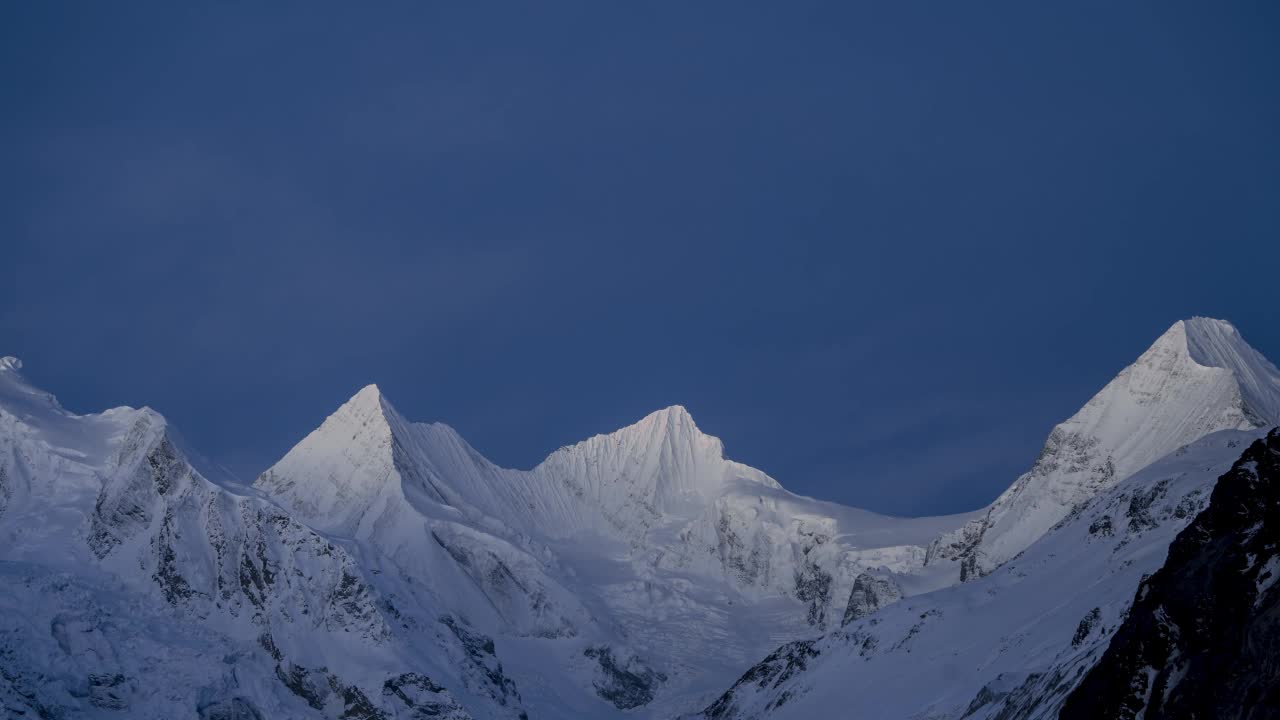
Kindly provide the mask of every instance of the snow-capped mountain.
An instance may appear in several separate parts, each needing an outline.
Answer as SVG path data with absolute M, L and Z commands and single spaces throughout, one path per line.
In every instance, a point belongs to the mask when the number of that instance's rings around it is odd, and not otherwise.
M 256 487 L 307 525 L 373 549 L 408 577 L 440 577 L 440 564 L 465 575 L 486 601 L 444 596 L 439 601 L 487 633 L 506 638 L 501 655 L 521 683 L 531 710 L 553 713 L 569 705 L 585 715 L 604 716 L 611 709 L 667 717 L 708 696 L 748 663 L 780 642 L 836 624 L 857 578 L 869 569 L 908 573 L 922 568 L 926 542 L 969 518 L 894 519 L 793 495 L 766 474 L 725 458 L 720 440 L 702 433 L 684 407 L 660 409 L 629 427 L 558 450 L 530 471 L 503 469 L 489 462 L 446 425 L 408 423 L 375 386 L 365 387 L 256 481 Z
M 443 611 L 409 582 L 380 572 L 380 559 L 355 546 L 307 527 L 252 491 L 215 485 L 194 469 L 176 445 L 162 416 L 148 409 L 119 408 L 95 415 L 74 415 L 23 379 L 17 360 L 6 357 L 0 368 L 0 606 L 7 610 L 0 619 L 0 700 L 6 716 L 159 718 L 330 717 L 520 717 L 523 711 L 517 690 L 495 657 L 491 641 Z
M 55 717 L 545 718 L 672 717 L 705 708 L 708 717 L 809 717 L 832 708 L 900 708 L 902 717 L 987 717 L 1051 690 L 1056 699 L 1096 660 L 1144 572 L 1156 569 L 1172 536 L 1202 508 L 1214 480 L 1267 424 L 1280 421 L 1280 374 L 1225 322 L 1197 318 L 1176 324 L 1073 417 L 1054 429 L 1036 465 L 987 509 L 941 518 L 891 518 L 791 494 L 767 474 L 726 458 L 723 446 L 678 405 L 658 411 L 629 426 L 556 451 L 529 471 L 497 467 L 446 425 L 410 422 L 373 384 L 359 391 L 249 487 L 208 478 L 195 467 L 160 414 L 128 408 L 75 416 L 25 380 L 15 359 L 0 362 L 0 607 L 12 610 L 0 619 L 0 708 Z
M 1078 505 L 1181 446 L 1216 431 L 1266 428 L 1280 422 L 1280 371 L 1243 340 L 1236 328 L 1224 321 L 1198 317 L 1176 323 L 1133 363 L 1102 389 L 1080 411 L 1053 429 L 1036 463 L 974 521 L 940 539 L 931 549 L 931 557 L 959 562 L 962 579 L 991 571 L 1027 548 Z
M 725 459 L 719 441 L 702 433 L 682 407 L 658 411 L 630 427 L 562 449 L 531 471 L 506 470 L 489 463 L 445 425 L 409 423 L 372 385 L 358 393 L 249 488 L 210 481 L 191 465 L 158 412 L 123 408 L 77 416 L 26 381 L 16 360 L 6 359 L 0 379 L 0 521 L 5 605 L 14 609 L 0 655 L 6 708 L 58 716 L 172 717 L 197 710 L 207 716 L 408 717 L 427 708 L 458 717 L 600 717 L 623 713 L 662 717 L 704 701 L 763 651 L 839 619 L 854 578 L 871 563 L 919 564 L 922 544 L 954 519 L 901 521 L 792 495 L 763 473 Z M 77 627 L 67 638 L 94 638 L 88 650 L 44 628 Z
M 1240 453 L 1280 422 L 1280 372 L 1249 346 L 1227 322 L 1197 318 L 1177 323 L 1072 418 L 1055 428 L 1034 468 L 1016 482 L 981 517 L 930 546 L 930 562 L 949 561 L 961 565 L 961 585 L 896 601 L 891 589 L 866 583 L 850 596 L 845 626 L 820 638 L 786 644 L 754 666 L 699 716 L 711 719 L 851 717 L 922 718 L 1054 718 L 1084 673 L 1096 664 L 1131 607 L 1138 583 L 1161 566 L 1172 538 L 1204 509 L 1218 477 L 1234 467 L 1231 477 L 1248 474 L 1257 461 Z M 1112 698 L 1128 698 L 1126 679 L 1111 682 Z M 1178 672 L 1177 660 L 1167 657 L 1162 679 Z M 1083 710 L 1079 717 L 1134 717 Z M 1124 667 L 1140 675 L 1142 668 L 1131 662 Z M 1075 707 L 1089 707 L 1082 691 Z M 877 598 L 890 591 L 887 605 Z

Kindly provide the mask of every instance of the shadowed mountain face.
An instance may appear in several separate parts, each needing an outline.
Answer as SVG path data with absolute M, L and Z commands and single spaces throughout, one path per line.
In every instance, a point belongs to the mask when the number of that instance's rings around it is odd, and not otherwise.
M 1165 565 L 1138 588 L 1133 607 L 1101 660 L 1069 698 L 1061 714 L 1062 720 L 1103 718 L 1161 720 L 1203 718 L 1248 720 L 1280 717 L 1280 586 L 1275 583 L 1280 577 L 1280 432 L 1279 428 L 1253 444 L 1230 471 L 1219 480 L 1207 509 L 1173 541 Z

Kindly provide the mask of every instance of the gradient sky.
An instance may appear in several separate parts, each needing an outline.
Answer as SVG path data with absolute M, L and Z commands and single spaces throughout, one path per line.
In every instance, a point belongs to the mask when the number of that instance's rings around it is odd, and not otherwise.
M 24 358 L 28 376 L 78 411 L 145 403 L 168 415 L 197 449 L 251 479 L 365 383 L 377 382 L 406 417 L 449 422 L 496 463 L 527 468 L 557 447 L 628 423 L 659 407 L 681 402 L 733 457 L 764 469 L 794 491 L 895 514 L 967 511 L 988 502 L 1030 464 L 1050 427 L 1074 411 L 1174 321 L 1197 313 L 1231 319 L 1260 351 L 1280 360 L 1280 4 L 1272 2 L 1023 2 L 525 3 L 240 4 L 6 2 L 0 17 L 0 350 Z

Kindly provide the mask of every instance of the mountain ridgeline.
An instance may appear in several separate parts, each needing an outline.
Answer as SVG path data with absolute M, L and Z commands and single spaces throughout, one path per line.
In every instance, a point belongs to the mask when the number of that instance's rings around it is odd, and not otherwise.
M 1165 717 L 1270 717 L 1274 686 L 1223 668 L 1249 661 L 1275 678 L 1274 503 L 1242 500 L 1271 497 L 1280 412 L 1280 373 L 1223 321 L 1196 318 L 1177 323 L 1072 417 L 1053 429 L 1037 462 L 988 508 L 938 518 L 893 518 L 795 495 L 765 473 L 724 457 L 724 448 L 679 405 L 657 411 L 628 427 L 557 450 L 530 471 L 499 468 L 446 425 L 410 422 L 373 384 L 361 390 L 249 486 L 199 471 L 161 415 L 144 407 L 75 415 L 28 381 L 15 358 L 0 359 L 0 610 L 0 715 L 45 718 L 636 718 L 890 717 L 902 718 Z M 1196 616 L 1206 606 L 1231 607 L 1229 616 Z

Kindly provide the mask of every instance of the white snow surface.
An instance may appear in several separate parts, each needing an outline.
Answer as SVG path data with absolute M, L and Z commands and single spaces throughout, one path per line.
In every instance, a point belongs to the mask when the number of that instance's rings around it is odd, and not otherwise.
M 726 458 L 721 441 L 702 432 L 683 406 L 664 408 L 632 425 L 558 450 L 529 471 L 491 464 L 448 425 L 409 422 L 373 384 L 361 390 L 249 487 L 207 479 L 190 462 L 162 416 L 146 408 L 75 416 L 24 379 L 17 359 L 0 359 L 0 573 L 0 604 L 36 619 L 0 625 L 0 670 L 22 666 L 7 687 L 0 673 L 0 703 L 43 703 L 71 717 L 167 717 L 220 712 L 243 700 L 267 716 L 331 717 L 370 710 L 389 718 L 410 717 L 428 705 L 442 717 L 669 718 L 707 706 L 747 668 L 783 643 L 837 631 L 856 577 L 866 573 L 893 584 L 903 598 L 844 630 L 937 607 L 951 625 L 966 624 L 964 608 L 986 607 L 976 589 L 1007 581 L 1056 524 L 1149 475 L 1135 472 L 1208 435 L 1201 466 L 1223 441 L 1280 419 L 1280 373 L 1224 322 L 1197 318 L 1176 324 L 1073 417 L 1054 429 L 1037 464 L 987 509 L 939 518 L 892 518 L 792 494 L 765 473 Z M 1148 555 L 1130 556 L 1142 543 L 1088 556 L 1116 599 L 1133 590 L 1130 570 L 1163 552 L 1165 537 L 1152 530 Z M 76 664 L 80 651 L 42 630 L 55 622 L 87 623 L 100 662 Z M 1025 609 L 999 611 L 1007 620 L 1052 611 L 1053 595 L 1027 591 Z M 1001 653 L 1010 674 L 1046 656 Z M 956 587 L 966 561 L 983 580 Z M 997 666 L 965 656 L 978 670 L 966 682 Z M 85 614 L 83 597 L 101 596 L 96 612 Z M 943 705 L 973 689 L 960 682 Z

